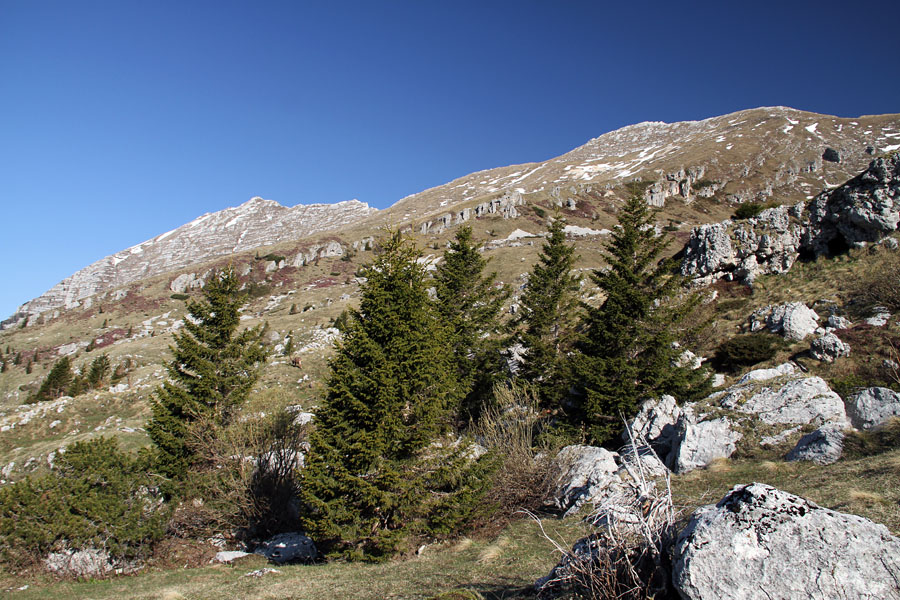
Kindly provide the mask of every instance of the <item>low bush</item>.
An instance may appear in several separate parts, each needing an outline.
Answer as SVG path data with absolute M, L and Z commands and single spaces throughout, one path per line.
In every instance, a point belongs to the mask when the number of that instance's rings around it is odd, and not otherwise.
M 170 296 L 171 299 L 178 300 L 187 300 L 191 297 L 187 294 L 181 293 L 175 293 Z
M 860 458 L 879 454 L 900 448 L 900 419 L 896 417 L 871 430 L 848 432 L 844 440 L 843 448 L 844 456 L 848 458 Z
M 784 345 L 784 341 L 776 335 L 765 333 L 752 334 L 736 336 L 722 343 L 718 348 L 713 358 L 713 362 L 718 368 L 735 372 L 744 367 L 751 366 L 772 359 Z
M 744 203 L 738 206 L 733 215 L 734 219 L 740 220 L 752 218 L 757 216 L 766 208 L 765 205 L 758 203 L 751 202 L 749 203 Z
M 106 551 L 114 560 L 131 560 L 148 556 L 154 543 L 162 538 L 169 515 L 169 506 L 165 504 L 157 490 L 155 477 L 149 473 L 143 460 L 120 450 L 116 439 L 100 437 L 86 442 L 76 442 L 58 457 L 53 471 L 0 488 L 0 556 L 5 563 L 17 568 L 36 564 L 50 552 L 90 548 Z
M 900 311 L 900 251 L 880 252 L 873 264 L 858 277 L 852 291 L 853 296 L 860 301 L 863 306 L 867 307 L 881 306 L 893 313 Z

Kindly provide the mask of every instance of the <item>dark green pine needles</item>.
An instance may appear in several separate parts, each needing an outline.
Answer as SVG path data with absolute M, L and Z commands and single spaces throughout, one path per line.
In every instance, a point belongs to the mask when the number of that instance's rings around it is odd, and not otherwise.
M 586 426 L 588 437 L 596 443 L 608 441 L 622 426 L 622 417 L 634 416 L 641 400 L 662 394 L 671 394 L 681 401 L 696 399 L 709 391 L 709 373 L 704 369 L 693 370 L 679 361 L 683 350 L 673 343 L 685 334 L 684 322 L 699 300 L 698 294 L 683 294 L 680 277 L 675 276 L 671 260 L 659 260 L 669 241 L 657 233 L 652 214 L 643 198 L 635 194 L 625 204 L 618 216 L 618 225 L 606 246 L 605 257 L 609 267 L 592 272 L 592 279 L 606 297 L 598 307 L 585 306 L 587 313 L 582 326 L 583 332 L 573 358 L 573 387 L 578 391 L 575 417 Z
M 194 458 L 188 442 L 189 427 L 201 420 L 223 427 L 230 422 L 235 411 L 247 398 L 258 377 L 261 364 L 266 361 L 267 352 L 262 342 L 262 327 L 238 331 L 240 317 L 239 310 L 246 298 L 240 291 L 240 283 L 233 269 L 229 268 L 212 276 L 205 286 L 202 299 L 187 304 L 189 317 L 185 319 L 183 329 L 174 336 L 175 345 L 170 348 L 174 357 L 167 367 L 169 379 L 157 391 L 151 402 L 152 416 L 147 426 L 148 434 L 158 449 L 159 469 L 169 477 L 184 477 Z
M 466 393 L 462 408 L 463 418 L 476 418 L 483 403 L 491 396 L 493 385 L 504 375 L 505 365 L 501 352 L 501 340 L 496 335 L 501 329 L 500 316 L 504 304 L 511 294 L 508 286 L 495 285 L 496 273 L 484 274 L 488 261 L 480 251 L 481 245 L 473 242 L 471 227 L 461 226 L 436 270 L 434 280 L 438 313 L 448 333 L 457 381 Z
M 450 444 L 450 438 L 439 435 L 447 431 L 464 390 L 459 385 L 448 332 L 429 297 L 425 270 L 417 261 L 421 253 L 400 234 L 394 231 L 383 241 L 373 264 L 366 267 L 360 309 L 349 313 L 342 341 L 331 363 L 326 396 L 319 411 L 301 483 L 302 522 L 307 531 L 328 553 L 376 560 L 404 550 L 411 536 L 449 531 L 470 514 L 487 479 L 478 475 L 486 461 L 472 461 L 467 455 L 467 444 Z
M 555 407 L 566 394 L 565 371 L 565 361 L 574 341 L 573 332 L 579 302 L 580 276 L 572 272 L 577 259 L 573 246 L 565 244 L 564 221 L 558 218 L 550 224 L 547 240 L 531 273 L 521 299 L 517 324 L 520 329 L 519 340 L 526 350 L 518 376 L 535 386 L 544 406 Z

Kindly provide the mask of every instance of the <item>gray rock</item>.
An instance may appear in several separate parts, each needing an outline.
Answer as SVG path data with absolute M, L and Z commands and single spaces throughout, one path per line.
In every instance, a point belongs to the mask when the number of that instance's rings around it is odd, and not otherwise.
M 691 407 L 686 407 L 684 413 L 677 424 L 677 440 L 666 461 L 668 466 L 676 473 L 683 473 L 706 466 L 716 459 L 730 457 L 736 449 L 736 445 L 743 437 L 741 433 L 733 430 L 731 421 L 724 417 L 711 420 L 699 420 Z
M 262 543 L 255 549 L 254 553 L 264 556 L 270 561 L 279 564 L 291 562 L 310 562 L 316 559 L 318 555 L 314 542 L 308 536 L 295 532 L 279 534 Z
M 774 333 L 779 333 L 788 339 L 798 341 L 815 332 L 818 327 L 818 314 L 799 301 L 782 305 L 770 305 L 754 312 L 751 316 L 751 331 L 758 331 L 765 328 Z
M 847 319 L 847 318 L 835 315 L 830 315 L 827 321 L 827 326 L 834 329 L 850 329 L 852 326 L 852 322 Z
M 86 548 L 77 550 L 68 549 L 63 551 L 50 553 L 43 561 L 45 568 L 56 575 L 63 577 L 84 578 L 98 578 L 112 573 L 115 569 L 109 555 L 104 549 Z
M 647 400 L 642 403 L 638 413 L 627 426 L 627 430 L 622 434 L 622 441 L 629 445 L 633 439 L 639 444 L 645 441 L 651 445 L 660 456 L 666 456 L 671 449 L 676 437 L 676 425 L 682 414 L 682 409 L 678 406 L 675 398 L 670 395 L 664 395 L 660 398 Z
M 868 243 L 876 242 L 895 231 L 900 223 L 900 154 L 895 154 L 872 160 L 865 172 L 838 187 L 821 193 L 811 202 L 809 210 L 809 226 L 802 241 L 803 247 L 811 250 L 818 255 L 829 254 L 842 247 L 860 247 Z
M 820 424 L 831 422 L 843 425 L 849 424 L 843 402 L 838 394 L 832 391 L 824 380 L 818 377 L 809 377 L 790 381 L 779 387 L 767 387 L 751 395 L 747 400 L 743 401 L 744 390 L 732 390 L 722 401 L 722 407 L 755 415 L 766 424 L 802 424 L 815 423 Z
M 860 429 L 870 429 L 879 425 L 893 417 L 900 417 L 900 394 L 887 388 L 879 387 L 872 387 L 861 391 L 851 397 L 847 403 L 847 411 L 853 426 Z
M 835 359 L 849 356 L 851 350 L 850 346 L 841 340 L 833 333 L 828 332 L 822 336 L 815 339 L 811 342 L 810 353 L 816 359 L 828 363 L 832 363 Z
M 761 274 L 780 273 L 788 271 L 797 259 L 803 232 L 802 226 L 791 219 L 793 207 L 780 206 L 764 210 L 757 217 L 735 222 L 728 220 L 715 224 L 702 225 L 692 230 L 691 237 L 685 247 L 681 268 L 682 274 L 692 278 L 696 284 L 708 284 L 720 278 L 737 279 L 750 284 Z
M 795 373 L 795 367 L 793 363 L 785 363 L 773 368 L 753 370 L 743 375 L 738 381 L 738 385 L 754 381 L 765 381 Z
M 219 551 L 215 556 L 211 562 L 223 563 L 224 564 L 229 564 L 236 560 L 250 555 L 250 553 L 239 551 Z
M 755 483 L 736 487 L 717 504 L 703 507 L 695 512 L 677 540 L 674 551 L 672 581 L 684 600 L 758 600 L 811 598 L 818 599 L 867 599 L 900 600 L 900 540 L 890 534 L 886 527 L 857 516 L 824 509 L 809 501 L 764 484 Z
M 619 466 L 616 460 L 617 454 L 601 448 L 581 445 L 572 445 L 562 449 L 554 460 L 553 467 L 556 476 L 554 489 L 544 504 L 566 515 L 575 514 L 585 503 L 599 501 L 605 488 L 615 479 Z
M 838 425 L 826 425 L 802 437 L 797 444 L 784 458 L 788 461 L 810 461 L 822 465 L 832 464 L 840 459 L 843 450 L 844 434 L 843 427 Z
M 865 323 L 872 326 L 877 327 L 881 327 L 885 326 L 888 322 L 892 315 L 887 310 L 880 308 L 881 309 L 876 309 L 875 314 L 871 317 L 865 319 Z

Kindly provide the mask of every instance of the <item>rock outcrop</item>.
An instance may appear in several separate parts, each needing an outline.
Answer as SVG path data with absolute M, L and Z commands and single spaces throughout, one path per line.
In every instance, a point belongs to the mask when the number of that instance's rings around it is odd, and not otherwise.
M 871 387 L 857 393 L 848 399 L 847 406 L 847 411 L 853 426 L 859 429 L 871 429 L 894 417 L 900 417 L 900 394 L 888 388 L 876 387 Z
M 557 475 L 555 488 L 544 504 L 566 515 L 575 514 L 585 503 L 596 501 L 601 490 L 609 484 L 619 469 L 616 459 L 616 454 L 602 448 L 580 445 L 564 447 L 555 458 L 553 468 Z
M 818 327 L 819 315 L 800 301 L 786 304 L 766 306 L 754 312 L 750 319 L 750 329 L 755 332 L 764 329 L 781 335 L 790 340 L 799 341 L 815 332 Z
M 814 339 L 810 347 L 810 354 L 816 359 L 828 363 L 834 362 L 838 358 L 850 356 L 851 349 L 849 345 L 845 343 L 836 335 L 832 332 L 826 332 L 825 334 Z
M 808 461 L 823 465 L 831 464 L 840 459 L 843 451 L 844 433 L 844 428 L 839 425 L 830 424 L 822 427 L 802 437 L 794 448 L 784 457 L 788 461 Z
M 900 540 L 890 534 L 887 528 L 863 518 L 822 508 L 814 503 L 763 484 L 756 483 L 736 487 L 717 504 L 697 509 L 675 544 L 672 580 L 684 600 L 766 599 L 784 598 L 900 599 Z
M 736 280 L 751 284 L 758 275 L 787 272 L 802 253 L 810 255 L 831 255 L 849 248 L 880 241 L 897 230 L 900 219 L 900 153 L 895 153 L 871 161 L 867 169 L 841 186 L 822 192 L 806 206 L 802 203 L 791 207 L 781 206 L 766 209 L 757 216 L 746 220 L 707 224 L 694 228 L 684 250 L 681 267 L 682 274 L 691 278 L 699 285 L 709 284 L 719 279 Z M 840 157 L 833 149 L 826 160 L 840 163 Z
M 864 172 L 839 187 L 819 194 L 810 205 L 808 213 L 809 224 L 802 244 L 818 254 L 832 254 L 848 247 L 856 247 L 878 241 L 896 230 L 900 221 L 900 153 L 874 159 Z

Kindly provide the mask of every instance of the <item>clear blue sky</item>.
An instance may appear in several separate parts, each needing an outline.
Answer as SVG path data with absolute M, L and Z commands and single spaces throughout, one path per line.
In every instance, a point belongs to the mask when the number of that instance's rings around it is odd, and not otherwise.
M 240 204 L 256 194 L 289 205 L 359 199 L 382 209 L 405 196 L 479 169 L 551 158 L 606 132 L 638 121 L 698 119 L 762 105 L 781 105 L 842 116 L 900 111 L 898 8 L 897 0 L 793 2 L 700 2 L 430 1 L 286 2 L 260 1 L 0 0 L 0 318 L 87 264 L 180 225 L 204 213 Z

